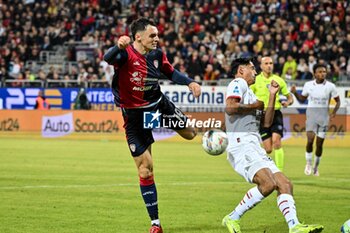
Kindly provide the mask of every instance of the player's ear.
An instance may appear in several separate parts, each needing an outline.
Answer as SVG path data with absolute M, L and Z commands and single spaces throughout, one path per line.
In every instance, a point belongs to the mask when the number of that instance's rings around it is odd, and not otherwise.
M 140 33 L 136 33 L 135 36 L 135 40 L 139 42 L 141 41 L 141 37 Z
M 244 67 L 240 65 L 238 68 L 238 74 L 244 75 L 243 74 L 244 72 L 243 71 Z

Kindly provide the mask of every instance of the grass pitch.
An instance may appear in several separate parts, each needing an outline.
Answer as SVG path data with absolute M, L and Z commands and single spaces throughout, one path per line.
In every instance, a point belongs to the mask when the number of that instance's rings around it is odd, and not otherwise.
M 2 138 L 0 140 L 0 233 L 22 233 L 81 233 L 147 233 L 150 225 L 147 213 L 140 195 L 135 165 L 130 155 L 125 141 L 48 139 L 22 137 Z M 221 224 L 221 219 L 235 207 L 248 189 L 253 187 L 236 174 L 226 160 L 226 154 L 216 157 L 205 154 L 198 141 L 188 142 L 180 142 L 166 141 L 156 142 L 153 146 L 155 177 L 158 190 L 160 217 L 165 233 L 221 233 L 228 232 Z M 294 182 L 294 193 L 299 219 L 307 223 L 319 223 L 325 226 L 324 232 L 332 233 L 339 232 L 340 227 L 350 216 L 350 157 L 348 148 L 325 147 L 320 169 L 320 177 L 304 176 L 303 171 L 305 162 L 304 155 L 304 147 L 292 146 L 285 146 L 285 174 Z M 289 232 L 286 223 L 276 204 L 276 195 L 272 194 L 266 199 L 243 217 L 241 222 L 242 232 L 257 233 L 274 233 Z

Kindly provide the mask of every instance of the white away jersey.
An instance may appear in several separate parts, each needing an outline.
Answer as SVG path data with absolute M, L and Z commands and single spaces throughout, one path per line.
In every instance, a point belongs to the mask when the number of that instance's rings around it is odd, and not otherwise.
M 308 118 L 312 117 L 314 119 L 318 122 L 322 123 L 323 122 L 328 122 L 329 118 L 329 103 L 331 99 L 337 97 L 338 95 L 336 88 L 334 84 L 325 80 L 322 84 L 317 84 L 315 80 L 309 81 L 305 83 L 301 94 L 306 97 L 308 97 L 308 101 L 307 116 Z
M 247 134 L 247 133 L 251 134 L 253 133 L 259 136 L 260 118 L 261 114 L 256 115 L 255 111 L 253 114 L 234 114 L 230 116 L 227 114 L 225 114 L 225 119 L 226 129 L 230 143 L 233 138 L 237 137 L 237 134 Z M 240 78 L 236 78 L 231 81 L 227 88 L 226 99 L 230 98 L 234 98 L 239 99 L 239 102 L 243 104 L 251 104 L 257 101 L 256 97 L 252 90 L 249 88 L 247 83 L 244 79 Z

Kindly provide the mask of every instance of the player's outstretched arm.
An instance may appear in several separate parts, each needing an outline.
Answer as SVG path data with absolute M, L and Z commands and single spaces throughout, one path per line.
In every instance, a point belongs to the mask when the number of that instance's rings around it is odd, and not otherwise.
M 297 92 L 296 87 L 294 84 L 291 88 L 290 92 L 293 94 L 294 94 L 294 95 L 298 101 L 302 103 L 306 101 L 307 97 L 302 95 Z
M 201 93 L 201 89 L 200 85 L 186 75 L 182 73 L 175 69 L 174 70 L 171 76 L 171 80 L 177 84 L 183 85 L 187 85 L 194 96 L 195 97 L 199 97 Z

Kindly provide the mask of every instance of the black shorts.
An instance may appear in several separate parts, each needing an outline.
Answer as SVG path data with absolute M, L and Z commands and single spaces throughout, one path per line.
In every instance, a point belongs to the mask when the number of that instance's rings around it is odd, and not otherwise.
M 283 136 L 283 116 L 281 111 L 279 110 L 275 110 L 274 117 L 271 127 L 267 128 L 263 127 L 260 128 L 260 134 L 263 141 L 271 137 L 272 137 L 272 133 L 277 133 L 281 135 L 282 138 Z
M 142 154 L 154 141 L 152 133 L 152 129 L 150 123 L 153 123 L 153 127 L 157 128 L 165 126 L 167 128 L 173 129 L 175 130 L 184 129 L 186 125 L 187 118 L 180 109 L 176 108 L 174 104 L 163 95 L 159 103 L 151 107 L 147 108 L 140 108 L 128 109 L 122 108 L 122 110 L 124 121 L 124 125 L 126 136 L 127 142 L 129 146 L 129 149 L 133 157 L 136 157 Z M 154 115 L 157 111 L 162 114 L 159 118 L 152 122 L 151 121 Z M 165 122 L 165 125 L 162 123 Z

